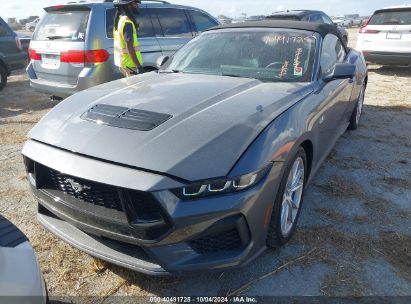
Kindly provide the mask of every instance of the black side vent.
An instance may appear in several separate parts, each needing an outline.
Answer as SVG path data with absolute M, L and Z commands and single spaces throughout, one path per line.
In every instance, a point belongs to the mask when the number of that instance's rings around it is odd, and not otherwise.
M 103 124 L 109 124 L 111 120 L 112 120 L 118 117 L 128 110 L 128 108 L 101 104 L 99 104 L 94 106 L 85 113 L 82 116 L 83 119 L 92 121 Z
M 134 109 L 129 109 L 124 107 L 120 107 L 102 104 L 99 104 L 94 106 L 81 116 L 82 119 L 110 126 L 128 129 L 144 131 L 152 130 L 171 118 L 172 118 L 172 115 L 153 112 L 149 111 Z

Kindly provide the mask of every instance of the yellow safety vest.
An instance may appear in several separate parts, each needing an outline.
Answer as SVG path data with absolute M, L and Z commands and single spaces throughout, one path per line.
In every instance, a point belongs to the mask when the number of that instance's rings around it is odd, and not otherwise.
M 117 29 L 118 30 L 114 29 L 114 62 L 116 66 L 123 68 L 136 68 L 136 66 L 132 60 L 128 52 L 126 41 L 124 39 L 124 29 L 128 22 L 133 26 L 133 46 L 136 53 L 137 58 L 139 61 L 140 65 L 143 65 L 143 61 L 139 46 L 137 32 L 136 28 L 133 22 L 126 16 L 121 16 L 118 25 Z

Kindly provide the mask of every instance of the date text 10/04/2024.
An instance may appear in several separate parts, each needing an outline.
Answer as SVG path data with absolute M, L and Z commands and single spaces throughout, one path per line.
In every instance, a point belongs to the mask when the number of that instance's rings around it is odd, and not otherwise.
M 257 299 L 253 297 L 238 296 L 230 297 L 201 297 L 197 296 L 195 297 L 150 297 L 150 303 L 258 303 Z

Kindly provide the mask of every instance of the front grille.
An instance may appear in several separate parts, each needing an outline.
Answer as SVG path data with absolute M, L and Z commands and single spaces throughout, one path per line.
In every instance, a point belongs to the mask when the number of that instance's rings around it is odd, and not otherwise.
M 233 229 L 228 231 L 220 233 L 209 235 L 204 237 L 189 241 L 188 243 L 197 253 L 201 254 L 216 253 L 220 252 L 233 251 L 241 249 L 242 245 L 242 241 L 237 229 Z
M 119 211 L 123 211 L 120 200 L 119 190 L 114 187 L 82 179 L 64 175 L 57 171 L 47 168 L 47 174 L 49 178 L 49 182 L 47 186 L 54 190 L 60 191 L 67 195 L 88 203 Z
M 44 200 L 45 206 L 51 207 L 61 216 L 66 216 L 66 220 L 73 220 L 72 224 L 77 224 L 83 229 L 100 229 L 98 233 L 105 233 L 100 230 L 107 231 L 107 236 L 119 236 L 122 240 L 133 243 L 137 240 L 156 240 L 168 232 L 173 227 L 167 215 L 152 193 L 122 188 L 67 175 L 38 163 L 34 163 L 35 185 L 33 190 L 41 195 L 46 195 Z

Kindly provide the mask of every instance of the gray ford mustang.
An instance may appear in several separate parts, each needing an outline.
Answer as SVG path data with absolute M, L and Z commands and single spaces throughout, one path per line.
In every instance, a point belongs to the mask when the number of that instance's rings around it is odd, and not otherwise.
M 367 82 L 367 68 L 361 54 L 344 46 L 339 32 L 330 25 L 288 21 L 263 21 L 220 26 L 205 32 L 178 51 L 171 59 L 161 58 L 161 67 L 158 71 L 112 82 L 75 94 L 58 105 L 32 129 L 23 150 L 30 185 L 39 204 L 38 219 L 48 229 L 67 242 L 94 256 L 125 267 L 150 274 L 179 273 L 202 270 L 219 270 L 247 264 L 267 248 L 281 246 L 292 237 L 300 213 L 304 190 L 341 134 L 358 126 Z

